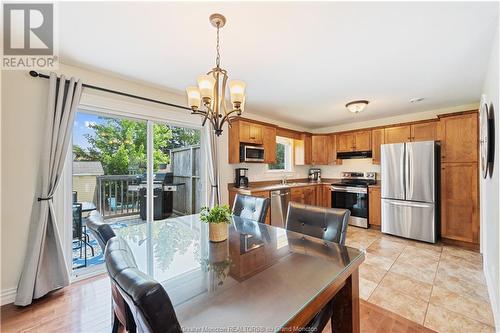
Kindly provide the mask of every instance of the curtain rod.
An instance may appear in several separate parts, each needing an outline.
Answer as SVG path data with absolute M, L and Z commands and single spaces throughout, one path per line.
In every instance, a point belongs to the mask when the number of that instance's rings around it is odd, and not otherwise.
M 192 111 L 191 108 L 158 100 L 153 99 L 136 95 L 123 92 L 105 88 L 97 86 L 86 84 L 82 84 L 83 87 L 115 94 L 128 97 L 137 99 L 150 102 L 164 105 L 178 108 L 186 110 Z M 32 77 L 36 78 L 36 77 L 40 78 L 49 79 L 51 76 L 44 74 L 31 70 L 29 73 Z M 59 81 L 59 77 L 56 79 Z

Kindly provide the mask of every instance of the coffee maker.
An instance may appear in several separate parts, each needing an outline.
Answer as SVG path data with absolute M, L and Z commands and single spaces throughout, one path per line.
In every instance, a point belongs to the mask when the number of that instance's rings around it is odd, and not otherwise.
M 236 168 L 235 171 L 235 187 L 240 188 L 244 188 L 248 187 L 248 183 L 249 183 L 247 175 L 248 169 L 246 168 Z
M 320 182 L 321 180 L 321 169 L 315 168 L 311 168 L 313 169 L 309 169 L 309 173 L 308 178 L 310 182 Z

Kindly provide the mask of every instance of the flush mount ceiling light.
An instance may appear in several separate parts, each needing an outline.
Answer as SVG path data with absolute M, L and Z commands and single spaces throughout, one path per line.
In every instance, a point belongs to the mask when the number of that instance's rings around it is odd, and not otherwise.
M 201 115 L 203 119 L 202 125 L 204 126 L 207 120 L 211 122 L 217 136 L 220 136 L 225 121 L 230 125 L 232 119 L 241 115 L 245 101 L 245 89 L 246 85 L 243 81 L 233 80 L 229 83 L 229 88 L 232 110 L 228 111 L 226 105 L 226 92 L 228 77 L 226 69 L 220 68 L 220 59 L 219 30 L 226 24 L 226 18 L 220 14 L 212 14 L 209 18 L 210 23 L 217 29 L 216 46 L 216 67 L 214 68 L 205 75 L 199 75 L 197 81 L 199 87 L 188 87 L 186 91 L 188 99 L 188 105 L 191 109 L 193 114 Z M 201 108 L 202 104 L 204 109 Z
M 348 110 L 349 111 L 353 113 L 358 113 L 364 110 L 365 108 L 369 103 L 369 101 L 365 100 L 355 100 L 357 101 L 352 101 L 346 104 L 345 106 Z

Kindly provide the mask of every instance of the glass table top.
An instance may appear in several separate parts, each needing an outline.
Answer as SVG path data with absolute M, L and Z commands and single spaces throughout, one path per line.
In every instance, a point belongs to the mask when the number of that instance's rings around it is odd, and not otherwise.
M 127 241 L 134 254 L 139 268 L 164 286 L 173 304 L 180 324 L 184 332 L 217 330 L 221 329 L 277 331 L 306 306 L 311 301 L 338 278 L 340 274 L 353 265 L 359 265 L 364 259 L 364 254 L 356 249 L 332 243 L 279 228 L 235 217 L 229 227 L 229 237 L 225 242 L 213 243 L 208 241 L 208 226 L 200 221 L 198 215 L 190 215 L 117 229 L 117 233 Z

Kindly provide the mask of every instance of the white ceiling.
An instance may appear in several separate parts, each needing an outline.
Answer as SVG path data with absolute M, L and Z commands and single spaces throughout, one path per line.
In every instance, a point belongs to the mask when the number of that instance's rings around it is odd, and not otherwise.
M 495 30 L 498 24 L 498 3 L 494 2 L 316 2 L 192 3 L 130 2 L 126 3 L 70 2 L 59 4 L 60 55 L 62 62 L 112 72 L 124 76 L 181 91 L 194 83 L 197 76 L 213 67 L 215 55 L 215 29 L 207 22 L 210 13 L 219 12 L 227 17 L 228 23 L 221 31 L 221 65 L 228 70 L 231 78 L 244 80 L 247 84 L 247 106 L 254 113 L 306 127 L 313 128 L 472 103 L 479 100 Z M 363 113 L 353 116 L 343 106 L 353 99 L 368 99 L 371 103 Z M 410 105 L 409 98 L 424 97 L 424 102 Z

